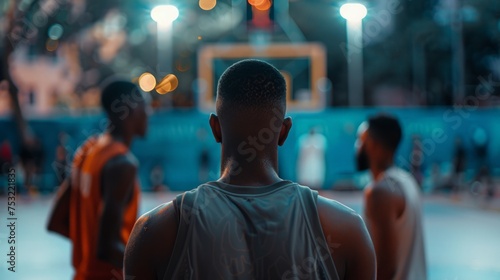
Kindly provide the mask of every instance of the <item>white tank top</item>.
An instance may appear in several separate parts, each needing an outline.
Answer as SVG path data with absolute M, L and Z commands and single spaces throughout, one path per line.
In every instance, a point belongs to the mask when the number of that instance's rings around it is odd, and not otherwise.
M 317 207 L 317 192 L 289 181 L 282 181 L 269 186 L 252 187 L 231 185 L 220 182 L 209 182 L 176 197 L 175 203 L 178 214 L 179 224 L 175 246 L 163 279 L 228 279 L 232 280 L 291 279 L 338 280 L 338 274 L 320 223 Z
M 405 199 L 405 208 L 402 214 L 399 218 L 396 224 L 397 230 L 400 233 L 399 238 L 398 250 L 396 259 L 399 260 L 396 273 L 394 280 L 423 280 L 427 279 L 422 220 L 422 211 L 420 193 L 418 186 L 413 176 L 409 173 L 397 167 L 390 167 L 384 174 L 384 178 L 375 184 L 386 184 L 389 186 L 397 186 L 403 192 Z

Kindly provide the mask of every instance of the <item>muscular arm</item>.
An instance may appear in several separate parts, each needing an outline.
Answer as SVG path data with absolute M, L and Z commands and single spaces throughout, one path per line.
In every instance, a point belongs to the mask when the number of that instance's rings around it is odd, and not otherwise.
M 125 246 L 121 241 L 121 230 L 125 208 L 131 198 L 136 178 L 136 166 L 123 155 L 112 159 L 104 166 L 101 177 L 102 183 L 103 206 L 98 234 L 98 242 L 97 257 L 101 260 L 110 263 L 115 266 L 121 268 L 123 265 L 123 258 Z
M 319 196 L 318 199 L 318 207 L 320 219 L 324 234 L 330 248 L 340 279 L 353 280 L 374 280 L 376 275 L 376 260 L 373 245 L 365 225 L 361 217 L 349 208 L 335 201 Z
M 49 231 L 54 232 L 63 236 L 69 238 L 69 218 L 71 189 L 70 180 L 66 178 L 60 186 L 56 196 L 54 206 L 48 220 L 47 229 Z
M 378 186 L 366 191 L 365 195 L 366 205 L 365 214 L 367 221 L 368 228 L 374 244 L 377 257 L 377 275 L 378 279 L 393 279 L 397 269 L 397 254 L 398 235 L 395 223 L 401 212 L 404 207 L 404 199 L 397 189 L 384 186 Z
M 162 279 L 168 265 L 175 243 L 177 232 L 177 218 L 172 202 L 161 205 L 140 217 L 135 225 L 125 251 L 124 268 L 124 275 L 129 276 L 134 276 L 136 280 Z

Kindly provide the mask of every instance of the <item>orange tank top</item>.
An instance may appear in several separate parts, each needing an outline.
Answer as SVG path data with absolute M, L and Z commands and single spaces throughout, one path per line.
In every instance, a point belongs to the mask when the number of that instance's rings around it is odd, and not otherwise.
M 77 150 L 73 161 L 71 181 L 72 185 L 70 212 L 70 238 L 73 244 L 72 263 L 75 270 L 75 280 L 86 279 L 106 280 L 115 279 L 122 279 L 122 273 L 121 269 L 97 259 L 97 246 L 101 212 L 103 208 L 103 204 L 101 192 L 101 172 L 104 166 L 111 158 L 129 153 L 128 149 L 124 144 L 114 141 L 107 133 L 97 137 L 91 137 Z M 132 197 L 125 210 L 121 232 L 121 240 L 125 246 L 137 218 L 139 195 L 139 185 L 136 181 Z

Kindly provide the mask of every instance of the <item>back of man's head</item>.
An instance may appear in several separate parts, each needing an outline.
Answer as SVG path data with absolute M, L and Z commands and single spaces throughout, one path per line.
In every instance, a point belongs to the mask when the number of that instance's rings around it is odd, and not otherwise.
M 235 63 L 225 71 L 219 81 L 216 104 L 217 117 L 212 116 L 210 122 L 215 137 L 218 142 L 224 141 L 227 147 L 233 146 L 241 148 L 245 141 L 258 141 L 258 143 L 253 143 L 261 152 L 264 148 L 263 143 L 272 150 L 278 145 L 282 145 L 286 139 L 292 123 L 290 118 L 285 118 L 286 106 L 286 82 L 280 72 L 270 64 L 259 60 L 249 59 Z
M 382 145 L 388 151 L 394 153 L 397 149 L 401 140 L 402 136 L 402 129 L 399 122 L 395 117 L 385 114 L 380 114 L 373 116 L 368 119 L 368 133 L 371 138 L 375 141 Z
M 284 113 L 286 109 L 286 84 L 285 80 L 279 71 L 275 67 L 268 63 L 263 61 L 252 59 L 247 59 L 236 63 L 229 67 L 223 74 L 219 80 L 217 94 L 217 114 L 223 117 L 227 113 L 233 114 L 238 112 L 247 113 L 260 113 L 271 112 L 276 109 Z
M 131 109 L 135 108 L 139 103 L 144 102 L 144 98 L 138 87 L 133 83 L 125 80 L 113 78 L 105 81 L 102 87 L 101 102 L 102 107 L 105 112 L 112 121 L 122 121 L 129 117 Z

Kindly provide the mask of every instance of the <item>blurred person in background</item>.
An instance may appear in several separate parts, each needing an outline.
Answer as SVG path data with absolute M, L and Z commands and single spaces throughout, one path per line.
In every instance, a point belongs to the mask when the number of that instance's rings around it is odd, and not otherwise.
M 14 165 L 14 160 L 12 150 L 10 143 L 7 139 L 6 139 L 1 142 L 0 147 L 0 179 L 4 182 L 8 182 L 7 177 L 9 173 L 10 167 L 11 169 Z M 0 188 L 0 195 L 4 195 L 7 191 L 7 186 L 2 185 Z
M 439 162 L 434 162 L 431 164 L 430 177 L 430 182 L 431 184 L 430 189 L 433 191 L 437 191 L 443 188 L 443 183 L 441 171 L 441 163 Z
M 399 168 L 394 165 L 394 156 L 402 137 L 402 130 L 398 120 L 392 116 L 384 115 L 377 115 L 371 117 L 359 127 L 356 145 L 357 151 L 357 170 L 370 170 L 373 180 L 364 190 L 365 210 L 365 219 L 374 244 L 377 258 L 377 279 L 412 280 L 423 280 L 427 279 L 424 245 L 420 191 L 417 182 L 411 174 Z
M 3 79 L 7 68 L 4 68 L 4 72 L 0 71 L 0 91 L 10 96 L 3 100 L 8 101 L 5 107 L 12 111 L 17 129 L 18 129 L 19 137 L 18 141 L 19 147 L 18 153 L 15 153 L 15 159 L 13 163 L 16 173 L 16 182 L 19 187 L 19 193 L 37 194 L 39 185 L 41 183 L 40 174 L 43 170 L 44 156 L 45 156 L 43 144 L 31 129 L 24 118 L 19 106 L 14 106 L 14 100 L 10 94 L 10 93 L 15 87 L 13 82 L 9 79 Z M 14 10 L 14 4 L 11 9 Z M 7 66 L 5 62 L 3 66 Z
M 12 148 L 9 141 L 5 138 L 0 145 L 0 175 L 3 175 L 8 174 L 9 168 L 13 166 L 13 157 Z
M 326 156 L 325 154 L 327 146 L 327 140 L 325 136 L 317 132 L 317 128 L 311 128 L 308 134 L 304 135 L 299 138 L 299 154 L 297 162 L 297 182 L 315 189 L 321 189 L 324 183 L 326 171 Z
M 20 149 L 19 156 L 21 166 L 24 172 L 24 185 L 25 189 L 28 193 L 33 195 L 38 193 L 39 176 L 42 171 L 44 159 L 44 151 L 42 143 L 36 138 L 28 138 L 26 143 L 22 144 Z
M 129 149 L 134 138 L 146 136 L 149 104 L 146 97 L 135 84 L 126 81 L 112 80 L 103 87 L 101 102 L 109 120 L 109 127 L 103 134 L 90 137 L 75 153 L 70 178 L 64 181 L 57 195 L 54 208 L 49 218 L 48 230 L 69 238 L 73 244 L 72 261 L 75 272 L 74 279 L 107 280 L 122 277 L 122 272 L 124 249 L 137 217 L 140 189 L 137 176 L 138 168 L 138 161 Z
M 191 191 L 179 195 L 171 202 L 163 204 L 141 217 L 136 224 L 126 250 L 124 269 L 126 275 L 140 279 L 333 279 L 371 280 L 375 278 L 375 259 L 373 246 L 363 221 L 354 211 L 337 202 L 318 195 L 314 190 L 280 178 L 278 174 L 278 147 L 284 144 L 292 125 L 292 119 L 286 116 L 286 83 L 280 72 L 270 64 L 257 60 L 243 60 L 229 67 L 219 80 L 216 104 L 217 115 L 211 114 L 210 125 L 215 140 L 221 144 L 221 176 L 216 182 L 208 182 Z
M 165 191 L 169 188 L 164 184 L 165 178 L 164 165 L 163 163 L 159 163 L 154 165 L 150 172 L 150 180 L 153 192 L 157 192 Z
M 495 194 L 495 187 L 491 176 L 490 171 L 488 156 L 489 136 L 486 130 L 482 127 L 476 127 L 472 135 L 472 140 L 473 146 L 477 161 L 476 170 L 476 174 L 473 180 L 473 186 L 479 185 L 481 190 L 484 191 L 484 197 L 488 200 L 492 199 Z M 474 190 L 478 187 L 473 187 Z M 472 191 L 478 191 L 477 189 Z
M 422 168 L 424 160 L 424 154 L 422 148 L 422 141 L 420 137 L 421 136 L 415 135 L 413 137 L 413 142 L 411 158 L 411 173 L 415 178 L 420 188 L 422 188 L 423 180 L 423 172 Z
M 451 187 L 453 191 L 453 196 L 458 196 L 462 188 L 463 179 L 465 170 L 466 162 L 466 152 L 461 138 L 457 137 L 455 140 L 455 148 L 453 162 L 453 172 L 451 180 Z
M 60 132 L 58 136 L 58 144 L 56 148 L 56 152 L 55 161 L 53 165 L 55 171 L 57 176 L 58 184 L 61 184 L 65 180 L 69 173 L 70 169 L 68 158 L 68 151 L 66 147 L 68 135 L 64 132 Z

